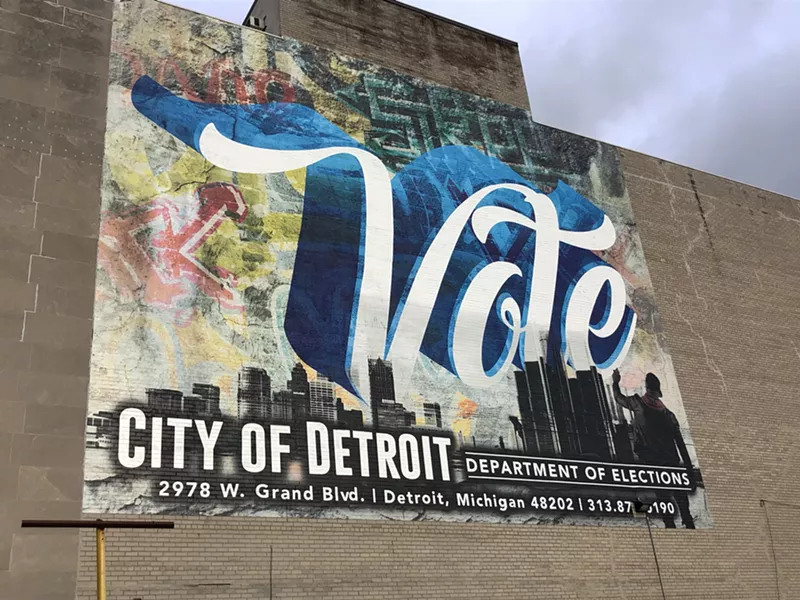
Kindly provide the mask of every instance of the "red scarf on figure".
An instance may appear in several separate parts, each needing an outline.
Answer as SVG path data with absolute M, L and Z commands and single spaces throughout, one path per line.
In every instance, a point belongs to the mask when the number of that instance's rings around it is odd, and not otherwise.
M 644 396 L 640 396 L 641 400 L 646 406 L 652 409 L 661 411 L 666 410 L 666 407 L 660 399 L 660 398 L 653 394 L 648 391 Z

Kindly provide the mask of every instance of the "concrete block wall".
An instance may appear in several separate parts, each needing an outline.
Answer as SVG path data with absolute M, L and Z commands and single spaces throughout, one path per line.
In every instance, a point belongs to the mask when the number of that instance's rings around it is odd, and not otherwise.
M 708 491 L 714 530 L 653 530 L 666 598 L 706 600 L 785 600 L 800 597 L 800 445 L 796 390 L 800 379 L 800 280 L 795 266 L 800 260 L 800 202 L 626 150 L 620 150 L 623 169 Z M 116 599 L 227 598 L 247 599 L 352 598 L 400 599 L 495 598 L 656 600 L 662 597 L 647 529 L 620 527 L 515 526 L 473 524 L 175 517 L 176 531 L 110 535 L 110 593 Z M 94 543 L 87 532 L 82 543 L 79 598 L 92 598 Z
M 280 31 L 281 35 L 331 49 L 418 77 L 524 108 L 529 106 L 517 43 L 482 33 L 413 9 L 392 0 L 280 0 Z M 260 5 L 275 4 L 279 0 L 258 0 L 254 9 L 254 14 Z
M 84 420 L 91 323 L 111 4 L 102 0 L 0 0 L 0 205 L 6 210 L 0 226 L 0 575 L 0 600 L 64 600 L 94 597 L 94 540 L 92 532 L 22 531 L 17 527 L 21 518 L 75 518 L 80 516 Z M 797 201 L 622 149 L 622 165 L 708 491 L 715 529 L 653 531 L 667 598 L 781 600 L 800 597 L 800 447 L 797 390 L 800 386 L 800 207 Z M 537 526 L 175 517 L 175 531 L 113 531 L 108 534 L 110 598 L 119 600 L 313 598 L 428 598 L 659 599 L 661 592 L 646 528 Z M 432 57 L 450 33 L 429 39 L 437 24 L 418 23 L 384 0 L 282 0 L 283 34 L 350 53 L 430 80 L 527 106 L 516 49 L 508 72 L 493 76 L 485 61 L 475 68 L 476 48 L 457 56 Z M 430 45 L 423 58 L 412 53 L 420 34 Z M 341 33 L 347 22 L 357 25 L 354 33 Z M 453 32 L 453 44 L 468 39 Z M 405 30 L 405 39 L 390 30 Z
M 0 0 L 0 285 L 0 600 L 68 600 L 74 598 L 79 536 L 76 530 L 20 530 L 19 521 L 25 518 L 79 518 L 81 513 L 83 439 L 91 334 L 97 232 L 112 4 L 103 0 Z

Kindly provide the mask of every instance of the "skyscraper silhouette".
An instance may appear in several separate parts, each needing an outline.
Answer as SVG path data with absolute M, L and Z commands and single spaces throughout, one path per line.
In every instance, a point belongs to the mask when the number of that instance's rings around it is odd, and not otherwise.
M 183 409 L 183 393 L 179 391 L 168 389 L 160 389 L 148 388 L 146 394 L 148 407 L 151 411 L 172 414 L 180 413 Z
M 370 389 L 370 402 L 372 422 L 372 428 L 377 429 L 380 423 L 380 407 L 384 401 L 395 403 L 395 392 L 392 365 L 390 361 L 385 361 L 379 358 L 375 359 L 368 359 L 368 366 Z
M 556 450 L 562 455 L 580 455 L 580 447 L 575 420 L 575 408 L 572 401 L 570 381 L 567 376 L 564 359 L 558 347 L 553 343 L 549 343 L 549 351 L 545 367 L 546 377 L 549 388 L 549 400 L 556 433 Z
M 439 403 L 433 403 L 425 402 L 423 405 L 423 410 L 425 425 L 429 427 L 434 427 L 438 429 L 442 429 L 441 407 Z
M 416 426 L 416 413 L 407 410 L 402 403 L 383 400 L 378 408 L 378 419 L 381 430 L 395 430 L 404 429 Z
M 336 419 L 338 424 L 351 429 L 360 429 L 363 425 L 363 416 L 362 411 L 345 409 L 344 404 L 341 398 L 336 398 Z
M 554 422 L 552 418 L 546 374 L 546 369 L 544 359 L 538 361 L 525 363 L 525 370 L 514 372 L 517 388 L 524 446 L 527 452 L 540 455 L 551 455 L 556 453 Z
M 207 404 L 205 399 L 198 395 L 186 394 L 188 395 L 183 396 L 182 411 L 185 416 L 191 418 L 207 416 L 206 410 Z
M 238 415 L 240 420 L 271 420 L 271 385 L 269 377 L 264 369 L 252 367 L 245 367 L 238 373 Z
M 215 417 L 219 417 L 221 415 L 220 404 L 220 388 L 217 386 L 208 384 L 194 383 L 192 389 L 192 394 L 201 397 L 205 402 L 205 406 L 202 413 L 208 415 Z
M 586 371 L 577 371 L 574 378 L 568 377 L 567 368 L 560 349 L 550 346 L 547 360 L 541 358 L 536 362 L 526 362 L 524 371 L 514 372 L 520 413 L 520 424 L 525 452 L 532 454 L 609 459 L 616 456 L 615 447 L 622 439 L 617 429 L 605 385 L 596 368 L 592 367 Z M 625 450 L 630 444 L 626 444 L 621 447 L 622 454 L 627 457 Z M 627 436 L 627 423 L 619 425 L 626 431 L 622 435 Z
M 334 390 L 334 383 L 324 376 L 319 373 L 315 380 L 309 382 L 310 418 L 334 422 L 337 418 Z
M 291 379 L 287 381 L 287 387 L 291 393 L 293 418 L 300 422 L 308 420 L 310 412 L 309 384 L 307 374 L 301 363 L 296 363 L 293 368 L 291 374 Z
M 580 400 L 575 402 L 576 412 L 576 419 L 579 425 L 581 448 L 581 455 L 594 456 L 601 459 L 611 459 L 613 445 L 612 436 L 613 424 L 604 385 L 601 377 L 595 367 L 591 367 L 589 371 L 576 371 Z
M 281 390 L 273 393 L 272 408 L 272 419 L 275 421 L 287 422 L 292 420 L 293 416 L 293 398 L 291 390 Z

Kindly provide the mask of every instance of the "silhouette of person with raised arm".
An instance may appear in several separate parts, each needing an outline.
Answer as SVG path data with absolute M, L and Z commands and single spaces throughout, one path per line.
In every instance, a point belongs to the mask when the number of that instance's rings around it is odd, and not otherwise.
M 622 393 L 619 385 L 621 377 L 618 370 L 614 370 L 612 376 L 614 399 L 621 406 L 631 411 L 633 415 L 634 451 L 641 462 L 648 464 L 664 466 L 682 466 L 692 471 L 692 462 L 682 436 L 677 418 L 663 403 L 660 381 L 654 373 L 648 373 L 645 378 L 645 394 L 628 396 Z M 673 497 L 680 512 L 684 528 L 695 528 L 694 521 L 689 508 L 688 495 L 684 492 L 676 492 Z M 656 495 L 659 500 L 669 501 L 674 495 L 668 490 L 657 490 Z M 675 528 L 674 517 L 666 514 L 663 518 L 666 527 Z

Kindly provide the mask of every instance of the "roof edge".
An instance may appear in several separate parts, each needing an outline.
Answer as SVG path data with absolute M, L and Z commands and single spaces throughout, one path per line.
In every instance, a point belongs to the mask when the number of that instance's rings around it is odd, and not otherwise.
M 458 27 L 484 36 L 497 41 L 518 47 L 518 42 L 477 28 L 455 20 L 437 14 L 397 0 L 381 0 L 383 1 L 423 15 Z
M 502 43 L 518 47 L 518 42 L 477 28 L 431 12 L 396 0 L 380 0 L 382 1 L 442 22 L 473 32 Z M 259 0 L 253 0 L 253 1 L 243 21 L 242 25 L 247 26 L 248 20 L 252 13 L 253 9 Z

